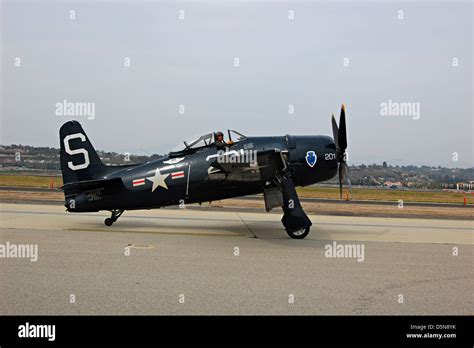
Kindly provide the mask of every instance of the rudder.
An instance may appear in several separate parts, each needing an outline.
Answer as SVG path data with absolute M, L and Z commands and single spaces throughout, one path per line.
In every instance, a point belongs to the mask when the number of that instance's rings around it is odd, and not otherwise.
M 104 171 L 106 167 L 101 161 L 90 141 L 79 122 L 75 121 L 68 121 L 60 127 L 60 163 L 63 179 L 63 183 L 66 184 L 78 181 L 89 180 L 93 180 L 99 177 Z

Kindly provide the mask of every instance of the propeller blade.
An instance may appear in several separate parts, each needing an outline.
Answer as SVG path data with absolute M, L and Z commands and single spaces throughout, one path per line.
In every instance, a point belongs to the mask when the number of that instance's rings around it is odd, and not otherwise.
M 334 115 L 332 115 L 332 120 L 331 120 L 334 139 L 336 146 L 337 153 L 338 171 L 340 198 L 342 200 L 342 189 L 344 178 L 346 178 L 347 183 L 349 190 L 351 198 L 353 197 L 352 192 L 352 187 L 349 175 L 349 168 L 346 162 L 346 157 L 347 139 L 346 128 L 345 107 L 342 103 L 340 115 L 339 128 L 336 121 Z
M 344 175 L 346 179 L 350 194 L 351 199 L 353 198 L 352 189 L 352 187 L 350 179 L 350 173 L 349 168 L 346 162 L 342 162 L 341 165 L 344 166 Z
M 342 104 L 340 116 L 339 125 L 338 139 L 338 143 L 340 150 L 344 153 L 347 147 L 346 123 L 345 114 L 345 108 L 344 104 Z
M 338 135 L 339 131 L 334 115 L 332 115 L 332 126 L 334 142 L 336 146 L 337 150 L 339 148 L 338 139 Z
M 342 171 L 342 163 L 338 165 L 339 169 L 338 167 L 339 175 L 339 180 L 340 196 L 341 201 L 342 199 L 342 184 L 344 175 Z

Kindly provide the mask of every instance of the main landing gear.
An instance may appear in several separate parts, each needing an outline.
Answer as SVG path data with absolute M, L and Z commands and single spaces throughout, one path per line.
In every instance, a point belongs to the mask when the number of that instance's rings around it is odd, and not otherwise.
M 281 179 L 281 184 L 284 203 L 283 207 L 284 214 L 281 220 L 288 235 L 294 239 L 303 239 L 308 235 L 312 223 L 301 207 L 300 201 L 297 195 L 293 181 L 289 175 L 283 175 Z
M 104 221 L 104 222 L 106 226 L 110 226 L 123 214 L 124 210 L 120 209 L 114 209 L 116 210 L 111 210 L 111 218 L 106 218 Z

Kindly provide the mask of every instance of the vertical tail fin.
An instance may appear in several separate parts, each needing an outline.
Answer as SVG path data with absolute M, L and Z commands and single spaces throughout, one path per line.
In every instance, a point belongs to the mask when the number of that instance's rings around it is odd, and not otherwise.
M 60 162 L 64 184 L 70 183 L 75 181 L 92 180 L 100 176 L 104 171 L 106 166 L 102 163 L 100 159 L 79 122 L 75 121 L 67 121 L 60 129 Z

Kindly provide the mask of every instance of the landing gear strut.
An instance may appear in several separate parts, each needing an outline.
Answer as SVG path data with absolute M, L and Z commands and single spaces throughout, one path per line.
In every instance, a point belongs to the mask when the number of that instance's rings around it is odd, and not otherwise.
M 116 210 L 111 210 L 111 218 L 106 218 L 104 222 L 106 226 L 110 226 L 123 214 L 124 210 L 120 209 L 114 209 Z
M 292 239 L 304 239 L 308 234 L 312 224 L 310 220 L 303 210 L 296 192 L 294 184 L 290 176 L 284 176 L 281 179 L 281 183 L 284 203 L 283 207 L 284 214 L 281 221 L 284 226 L 287 233 Z

